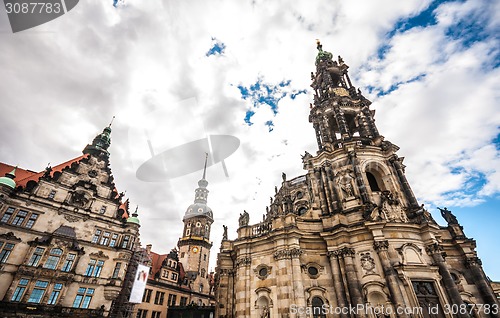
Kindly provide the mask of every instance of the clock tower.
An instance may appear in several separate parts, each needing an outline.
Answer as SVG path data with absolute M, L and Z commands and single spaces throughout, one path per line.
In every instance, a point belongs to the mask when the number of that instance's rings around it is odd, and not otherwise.
M 183 218 L 184 227 L 182 235 L 178 242 L 180 257 L 180 261 L 183 265 L 186 273 L 185 277 L 193 291 L 205 294 L 210 293 L 210 284 L 208 268 L 210 255 L 210 250 L 212 246 L 210 239 L 211 226 L 213 222 L 213 212 L 207 205 L 207 197 L 208 195 L 206 175 L 207 155 L 202 179 L 198 181 L 198 187 L 195 191 L 195 202 L 188 207 Z

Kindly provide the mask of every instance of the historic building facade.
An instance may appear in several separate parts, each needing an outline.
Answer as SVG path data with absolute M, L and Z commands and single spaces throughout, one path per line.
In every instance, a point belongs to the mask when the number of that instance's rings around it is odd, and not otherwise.
M 466 236 L 454 215 L 445 208 L 440 211 L 449 225 L 440 227 L 425 208 L 418 203 L 406 178 L 403 159 L 396 154 L 399 148 L 384 138 L 377 129 L 369 101 L 352 84 L 348 74 L 348 67 L 340 57 L 336 60 L 318 43 L 318 54 L 316 58 L 316 72 L 311 73 L 314 102 L 311 106 L 309 119 L 315 130 L 318 150 L 315 156 L 306 152 L 302 159 L 305 174 L 291 180 L 283 173 L 283 182 L 271 200 L 263 222 L 251 225 L 247 211 L 240 215 L 237 240 L 230 240 L 224 235 L 217 263 L 216 282 L 217 317 L 404 317 L 499 317 L 497 300 L 476 254 L 474 241 Z M 451 311 L 445 308 L 468 309 Z
M 151 268 L 147 285 L 141 304 L 136 309 L 136 318 L 160 318 L 173 317 L 202 317 L 209 318 L 211 312 L 213 317 L 215 303 L 213 294 L 214 278 L 213 273 L 210 273 L 208 268 L 212 243 L 209 238 L 213 221 L 213 212 L 207 204 L 208 193 L 206 175 L 206 162 L 202 179 L 198 183 L 198 187 L 195 191 L 195 200 L 187 209 L 183 218 L 184 224 L 181 237 L 178 242 L 178 248 L 173 249 L 169 254 L 161 255 L 152 251 L 150 244 L 146 248 Z
M 108 316 L 119 294 L 123 292 L 125 275 L 133 252 L 139 245 L 139 221 L 136 214 L 129 216 L 128 201 L 122 202 L 123 195 L 116 190 L 109 164 L 110 127 L 106 127 L 83 151 L 83 155 L 69 161 L 37 173 L 0 163 L 0 173 L 6 177 L 0 178 L 0 310 L 2 317 L 81 317 Z M 121 306 L 126 306 L 122 300 Z

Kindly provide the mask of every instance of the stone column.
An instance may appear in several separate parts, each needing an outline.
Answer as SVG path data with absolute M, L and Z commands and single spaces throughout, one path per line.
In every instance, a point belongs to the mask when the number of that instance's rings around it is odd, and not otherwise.
M 330 215 L 331 213 L 332 211 L 333 213 L 333 200 L 331 192 L 329 187 L 328 178 L 325 168 L 326 167 L 321 167 L 322 185 L 324 190 L 327 203 L 329 212 Z
M 321 170 L 319 168 L 315 168 L 314 171 L 315 178 L 318 183 L 319 183 L 317 187 L 317 188 L 319 192 L 321 211 L 322 209 L 322 215 L 328 215 L 329 211 L 326 200 L 324 190 L 322 183 L 323 183 L 321 174 Z
M 489 305 L 498 304 L 498 302 L 485 276 L 482 268 L 482 264 L 481 260 L 477 257 L 468 257 L 466 260 L 466 265 L 470 270 L 474 281 L 480 293 L 483 298 L 484 303 Z M 496 317 L 496 318 L 500 317 L 500 313 L 497 312 L 496 314 L 490 313 L 491 317 Z
M 340 130 L 342 140 L 345 141 L 350 140 L 350 136 L 345 119 L 344 113 L 343 112 L 341 108 L 337 105 L 335 105 L 334 108 L 334 115 L 338 126 Z
M 407 198 L 409 202 L 411 207 L 415 208 L 418 207 L 418 203 L 414 195 L 404 174 L 402 162 L 402 159 L 397 157 L 398 156 L 394 156 L 394 157 L 390 159 L 390 161 L 394 167 L 398 176 L 400 183 Z
M 381 241 L 374 241 L 374 248 L 378 255 L 381 262 L 384 273 L 390 292 L 392 300 L 393 305 L 398 308 L 404 305 L 404 300 L 403 295 L 399 286 L 398 281 L 397 274 L 393 267 L 391 263 L 389 254 L 388 249 L 389 244 L 387 240 Z M 405 318 L 408 316 L 403 312 L 397 317 Z
M 355 253 L 354 249 L 345 247 L 340 250 L 344 260 L 347 283 L 352 304 L 353 307 L 360 305 L 364 306 L 365 304 L 361 292 L 361 285 L 359 280 L 357 276 L 357 272 L 353 260 Z M 361 318 L 367 317 L 364 310 L 356 311 L 357 314 L 356 317 Z
M 247 310 L 247 305 L 250 295 L 247 294 L 247 282 L 250 278 L 247 270 L 251 263 L 251 258 L 245 255 L 237 259 L 236 263 L 237 271 L 237 278 L 235 292 L 236 302 L 235 307 L 235 311 L 236 317 L 250 317 L 250 313 Z
M 318 145 L 318 149 L 321 151 L 323 149 L 321 139 L 321 134 L 320 130 L 319 125 L 318 123 L 314 123 L 313 126 L 315 130 L 317 143 Z
M 331 213 L 333 213 L 340 210 L 340 205 L 339 200 L 340 197 L 335 186 L 333 181 L 334 177 L 334 175 L 331 167 L 329 165 L 326 169 L 328 184 L 332 194 L 332 209 Z
M 440 275 L 441 275 L 444 286 L 450 298 L 451 303 L 460 306 L 465 306 L 454 280 L 451 275 L 448 269 L 443 256 L 444 252 L 442 247 L 438 243 L 434 243 L 427 246 L 426 249 L 427 253 L 433 258 L 434 263 L 438 266 Z M 462 313 L 458 312 L 457 316 L 461 318 L 471 318 L 467 313 Z
M 377 128 L 374 122 L 374 120 L 370 110 L 368 106 L 364 107 L 362 109 L 363 114 L 365 115 L 373 137 L 378 137 L 379 135 L 378 129 Z
M 292 267 L 293 289 L 294 289 L 295 303 L 298 308 L 305 308 L 306 304 L 304 292 L 304 285 L 303 285 L 301 269 L 300 264 L 300 255 L 304 252 L 298 248 L 291 248 L 290 252 Z M 299 317 L 305 317 L 305 313 L 304 315 L 299 315 Z
M 337 300 L 337 306 L 342 309 L 347 308 L 348 304 L 343 280 L 339 264 L 339 250 L 335 251 L 328 251 L 327 254 L 330 264 L 332 272 L 332 276 Z M 341 312 L 341 318 L 345 318 L 349 316 Z
M 369 199 L 366 187 L 363 180 L 359 166 L 357 160 L 356 155 L 357 154 L 353 151 L 349 153 L 349 158 L 355 174 L 357 186 L 358 186 L 362 200 L 363 203 L 365 204 L 369 202 Z

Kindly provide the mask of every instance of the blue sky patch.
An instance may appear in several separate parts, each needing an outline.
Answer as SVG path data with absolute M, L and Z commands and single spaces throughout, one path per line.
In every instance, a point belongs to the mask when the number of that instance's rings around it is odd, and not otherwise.
M 288 96 L 292 99 L 294 99 L 301 94 L 306 94 L 306 89 L 298 90 L 290 89 L 291 80 L 284 80 L 276 84 L 265 83 L 261 77 L 255 83 L 248 86 L 238 85 L 237 88 L 239 89 L 242 99 L 252 102 L 252 108 L 246 112 L 244 120 L 248 125 L 252 125 L 251 118 L 255 113 L 259 107 L 264 106 L 270 107 L 270 108 L 275 116 L 278 112 L 278 104 L 280 100 Z M 269 127 L 269 131 L 272 131 L 274 125 L 272 119 L 270 119 L 264 124 Z
M 215 38 L 211 38 L 214 43 L 213 45 L 206 54 L 207 58 L 208 57 L 212 55 L 223 55 L 224 51 L 226 47 L 224 43 L 222 42 L 221 42 Z

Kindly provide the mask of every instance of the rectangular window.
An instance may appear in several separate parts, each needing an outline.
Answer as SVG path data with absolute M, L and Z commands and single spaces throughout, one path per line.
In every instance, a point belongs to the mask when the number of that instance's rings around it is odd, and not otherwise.
M 49 297 L 47 304 L 50 305 L 55 305 L 61 292 L 63 286 L 64 285 L 60 283 L 56 283 Z
M 11 299 L 12 302 L 17 302 L 21 301 L 23 295 L 30 280 L 22 278 L 24 279 L 20 279 L 20 280 L 16 289 L 15 290 Z
M 182 297 L 181 295 L 180 302 L 180 306 L 186 306 L 187 304 L 187 297 Z
M 110 232 L 105 231 L 101 239 L 99 244 L 102 245 L 108 245 L 109 242 Z
M 5 263 L 7 260 L 11 252 L 14 247 L 14 244 L 10 243 L 6 243 L 0 242 L 0 248 L 2 248 L 0 252 L 0 263 Z M 3 245 L 3 249 L 2 247 Z
M 147 316 L 148 310 L 140 309 L 139 308 L 136 316 L 136 318 L 146 318 Z
M 100 277 L 101 272 L 104 264 L 104 261 L 100 260 L 98 262 L 97 260 L 97 265 L 95 269 L 94 274 L 93 276 L 96 277 Z
M 165 293 L 163 292 L 156 291 L 155 299 L 154 304 L 159 305 L 163 305 L 164 299 L 164 297 Z
M 91 242 L 94 243 L 100 242 L 99 241 L 102 231 L 101 230 L 97 229 L 93 237 Z
M 37 247 L 33 253 L 27 264 L 29 266 L 38 266 L 40 260 L 45 250 L 44 248 Z
M 43 296 L 48 285 L 48 282 L 46 281 L 36 281 L 35 286 L 28 300 L 28 303 L 40 303 Z
M 171 279 L 177 281 L 178 275 L 176 273 L 172 273 Z
M 88 308 L 95 290 L 92 288 L 79 288 L 76 296 L 72 306 L 74 308 L 84 308 L 84 309 Z
M 207 257 L 207 256 L 205 253 L 203 256 L 203 260 L 206 261 Z
M 157 311 L 153 311 L 152 314 L 151 318 L 160 318 L 160 316 L 161 312 Z
M 51 190 L 51 191 L 48 196 L 48 199 L 54 199 L 56 192 L 55 190 Z
M 44 268 L 51 269 L 56 269 L 57 266 L 61 255 L 62 255 L 63 252 L 62 249 L 56 248 L 54 248 L 50 250 L 50 254 L 45 263 L 43 266 Z
M 149 303 L 151 298 L 152 290 L 150 289 L 145 289 L 145 293 L 144 291 L 142 302 L 145 302 Z
M 118 240 L 118 235 L 116 234 L 112 234 L 111 240 L 109 245 L 110 247 L 114 247 L 116 246 L 117 238 Z
M 167 279 L 169 278 L 169 271 L 165 270 L 164 269 L 163 274 L 162 276 Z
M 29 218 L 25 225 L 25 227 L 30 229 L 31 228 L 32 228 L 38 217 L 38 214 L 34 213 L 32 213 Z
M 128 246 L 128 242 L 129 244 L 130 237 L 129 235 L 125 235 L 123 239 L 122 246 L 120 247 L 125 248 L 129 247 Z
M 0 222 L 4 223 L 8 223 L 8 222 L 13 214 L 15 210 L 13 207 L 9 207 L 5 212 L 0 221 Z
M 92 259 L 89 262 L 88 266 L 85 272 L 84 276 L 92 276 L 93 273 L 95 268 L 96 260 Z
M 115 279 L 119 277 L 120 270 L 121 266 L 121 262 L 117 262 L 115 265 L 115 267 L 113 271 L 112 278 Z
M 71 271 L 74 261 L 76 257 L 76 254 L 70 253 L 67 256 L 65 261 L 64 262 L 61 270 L 64 272 L 67 272 Z
M 23 223 L 25 219 L 28 214 L 28 212 L 26 211 L 20 210 L 16 215 L 13 220 L 11 224 L 14 225 L 19 226 Z
M 177 295 L 173 295 L 170 306 L 175 306 L 176 304 L 176 299 Z

